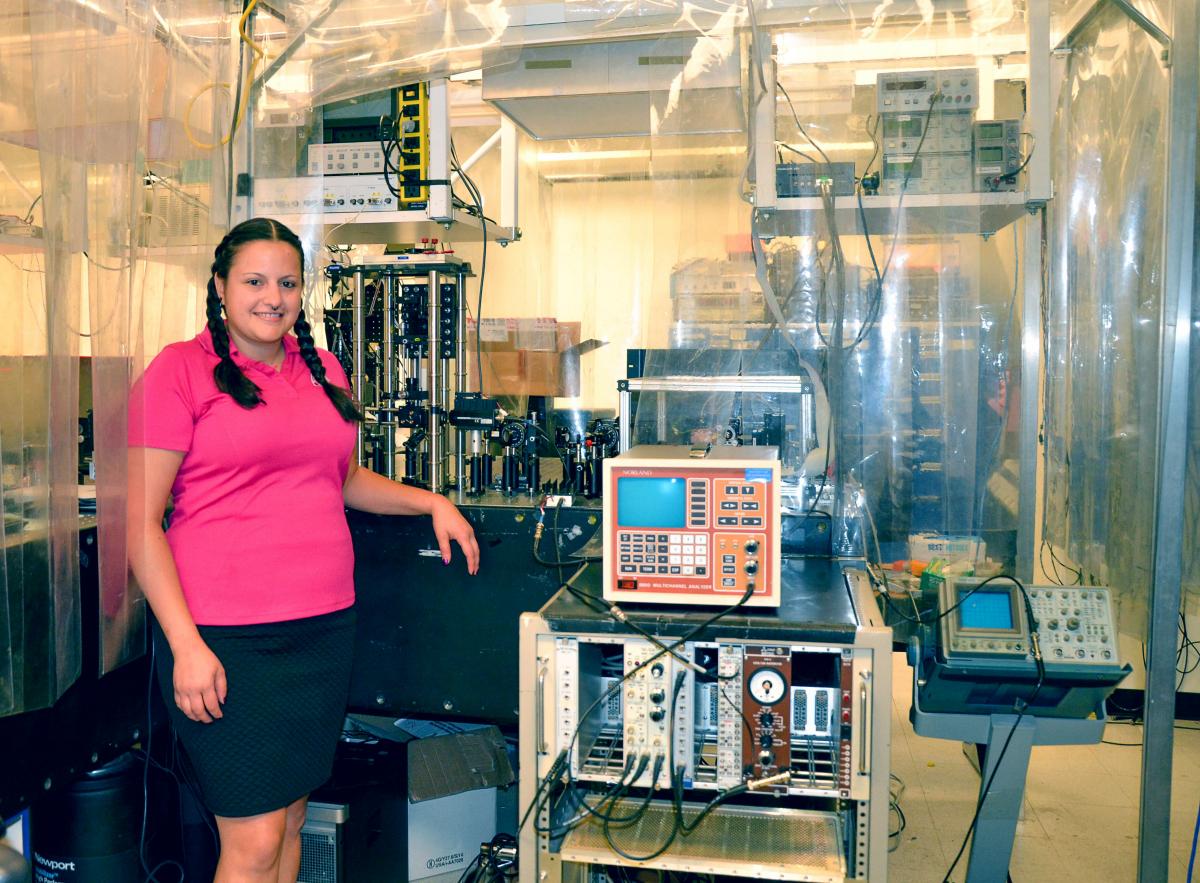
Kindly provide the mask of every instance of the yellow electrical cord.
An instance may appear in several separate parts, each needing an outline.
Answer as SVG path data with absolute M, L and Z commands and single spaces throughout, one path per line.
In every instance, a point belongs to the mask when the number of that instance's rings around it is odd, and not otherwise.
M 264 56 L 263 48 L 251 40 L 246 31 L 246 24 L 259 0 L 250 0 L 239 20 L 238 28 L 241 39 L 254 52 L 245 81 L 245 86 L 229 133 L 219 141 L 214 143 L 199 142 L 194 136 L 190 124 L 190 120 L 195 102 L 206 93 L 217 88 L 231 89 L 230 84 L 213 82 L 206 85 L 188 101 L 183 122 L 185 135 L 192 144 L 198 148 L 208 150 L 228 144 L 235 134 L 246 110 L 256 68 Z

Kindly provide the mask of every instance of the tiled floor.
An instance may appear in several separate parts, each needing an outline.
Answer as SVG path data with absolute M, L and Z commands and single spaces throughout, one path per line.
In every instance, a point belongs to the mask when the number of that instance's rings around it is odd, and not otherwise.
M 1137 842 L 1141 749 L 1101 743 L 1097 745 L 1033 748 L 1022 819 L 1019 823 L 1010 870 L 1013 883 L 1132 883 L 1137 880 Z M 939 883 L 956 853 L 973 815 L 980 779 L 960 743 L 917 736 L 909 722 L 912 682 L 911 671 L 902 654 L 895 654 L 893 675 L 892 770 L 906 785 L 900 803 L 908 824 L 888 862 L 890 883 Z M 1176 729 L 1173 770 L 1170 874 L 1169 883 L 1184 882 L 1200 794 L 1200 724 L 1189 723 L 1195 730 Z M 1142 728 L 1110 723 L 1104 738 L 1110 742 L 1141 743 Z M 966 855 L 951 879 L 965 880 Z

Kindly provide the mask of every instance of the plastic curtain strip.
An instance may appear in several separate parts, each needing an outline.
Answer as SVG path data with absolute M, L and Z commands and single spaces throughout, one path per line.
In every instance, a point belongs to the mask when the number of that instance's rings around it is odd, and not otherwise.
M 78 678 L 82 668 L 81 650 L 78 539 L 78 408 L 81 298 L 80 253 L 85 249 L 83 204 L 87 181 L 87 156 L 74 150 L 71 114 L 78 107 L 63 95 L 81 98 L 72 79 L 74 70 L 64 57 L 71 50 L 55 37 L 77 25 L 67 4 L 47 4 L 31 11 L 29 20 L 33 78 L 32 82 L 42 186 L 43 242 L 45 253 L 45 355 L 36 361 L 45 380 L 44 439 L 40 456 L 45 464 L 31 490 L 45 499 L 44 518 L 28 535 L 23 577 L 27 593 L 23 654 L 25 695 L 18 707 L 26 710 L 51 704 Z M 29 568 L 34 547 L 45 556 L 45 570 Z M 34 573 L 43 591 L 32 594 Z
M 1183 532 L 1183 565 L 1182 569 L 1183 591 L 1182 608 L 1188 615 L 1195 616 L 1200 615 L 1200 360 L 1193 359 L 1190 365 L 1188 455 L 1186 477 L 1185 517 Z M 1192 339 L 1195 346 L 1200 335 L 1200 305 L 1193 301 Z
M 1132 634 L 1141 634 L 1150 590 L 1157 414 L 1158 331 L 1161 319 L 1162 178 L 1167 79 L 1156 44 L 1117 10 L 1110 10 L 1096 20 L 1071 53 L 1056 122 L 1055 199 L 1052 208 L 1051 282 L 1046 312 L 1045 455 L 1046 474 L 1043 536 L 1063 548 L 1083 570 L 1083 580 L 1111 584 L 1122 596 L 1121 628 Z
M 132 309 L 132 289 L 144 239 L 145 219 L 147 133 L 152 107 L 145 101 L 154 53 L 152 35 L 156 20 L 144 13 L 125 17 L 124 28 L 110 36 L 98 34 L 70 55 L 69 68 L 72 94 L 86 93 L 86 83 L 105 82 L 104 96 L 71 103 L 76 124 L 82 128 L 72 147 L 87 164 L 87 191 L 68 195 L 72 210 L 87 215 L 86 256 L 84 266 L 89 322 L 86 343 L 90 355 L 91 405 L 96 504 L 99 580 L 99 670 L 101 675 L 142 654 L 144 645 L 145 606 L 136 587 L 131 590 L 126 543 L 127 433 L 127 391 L 136 366 L 131 343 L 136 322 Z
M 38 537 L 38 526 L 46 523 L 46 495 L 37 470 L 45 461 L 34 455 L 46 434 L 46 373 L 38 368 L 45 363 L 44 259 L 39 245 L 31 243 L 27 250 L 7 249 L 0 266 L 5 320 L 0 346 L 0 363 L 4 373 L 0 388 L 0 502 L 3 506 L 3 538 L 5 554 L 0 557 L 0 714 L 8 714 L 24 706 L 27 695 L 25 687 L 27 597 L 45 597 L 48 585 L 45 533 Z M 44 704 L 44 689 L 33 698 L 35 705 Z
M 0 498 L 3 520 L 0 531 L 5 553 L 0 559 L 0 715 L 22 708 L 26 701 L 26 596 L 44 596 L 48 589 L 45 534 L 38 542 L 33 534 L 39 523 L 46 524 L 47 494 L 36 467 L 45 460 L 33 455 L 46 436 L 46 390 L 44 370 L 37 370 L 45 361 L 45 261 L 41 240 L 36 234 L 41 225 L 40 174 L 36 151 L 5 150 L 0 185 L 4 214 L 23 224 L 4 223 L 0 264 L 0 304 L 5 320 L 0 329 L 0 478 Z M 11 105 L 5 129 L 33 129 L 33 80 L 28 32 L 16 34 L 0 48 L 0 66 L 5 72 Z M 35 705 L 45 704 L 44 689 L 30 696 Z

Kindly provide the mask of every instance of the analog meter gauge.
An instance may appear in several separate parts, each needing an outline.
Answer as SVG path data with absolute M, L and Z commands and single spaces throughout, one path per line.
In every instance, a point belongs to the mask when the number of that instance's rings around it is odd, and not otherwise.
M 764 668 L 752 673 L 748 683 L 748 690 L 753 700 L 761 705 L 772 705 L 783 699 L 786 693 L 786 683 L 782 674 L 777 669 Z

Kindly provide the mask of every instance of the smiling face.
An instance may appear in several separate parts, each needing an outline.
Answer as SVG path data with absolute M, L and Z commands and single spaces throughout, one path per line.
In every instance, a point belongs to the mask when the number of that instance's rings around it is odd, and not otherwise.
M 294 326 L 301 308 L 302 268 L 300 255 L 292 245 L 278 240 L 255 240 L 242 245 L 235 254 L 226 277 L 215 276 L 214 280 L 218 294 L 224 304 L 226 325 L 231 339 L 241 353 L 251 359 L 277 365 L 281 362 L 283 353 L 282 339 Z

